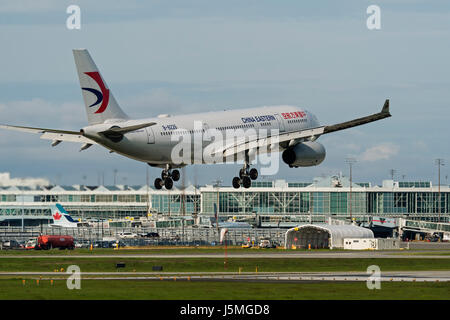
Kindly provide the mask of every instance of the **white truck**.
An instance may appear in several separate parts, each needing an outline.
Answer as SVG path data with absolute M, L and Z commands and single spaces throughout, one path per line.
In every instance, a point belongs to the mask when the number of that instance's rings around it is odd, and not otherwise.
M 271 240 L 268 238 L 264 238 L 260 240 L 259 247 L 262 248 L 273 248 L 275 247 Z

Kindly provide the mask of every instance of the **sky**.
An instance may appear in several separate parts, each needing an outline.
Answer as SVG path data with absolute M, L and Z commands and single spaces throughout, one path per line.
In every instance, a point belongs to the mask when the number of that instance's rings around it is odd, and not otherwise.
M 218 1 L 198 0 L 146 1 L 6 0 L 0 2 L 0 123 L 60 129 L 77 130 L 88 124 L 72 55 L 72 48 L 87 48 L 123 110 L 133 118 L 150 117 L 165 113 L 173 114 L 274 105 L 293 105 L 302 107 L 314 113 L 322 124 L 334 124 L 378 112 L 386 99 L 390 98 L 391 118 L 319 137 L 327 151 L 327 157 L 320 166 L 305 168 L 290 168 L 282 162 L 276 176 L 264 176 L 262 180 L 312 181 L 313 177 L 341 173 L 348 176 L 349 167 L 345 158 L 355 158 L 353 177 L 355 181 L 379 184 L 385 179 L 390 179 L 393 168 L 395 180 L 438 182 L 435 159 L 442 158 L 441 181 L 447 184 L 450 164 L 450 89 L 450 5 L 449 1 L 403 0 L 377 1 L 328 1 L 304 2 L 298 1 L 240 0 Z M 113 184 L 115 178 L 119 184 L 145 184 L 148 170 L 150 184 L 161 172 L 144 164 L 112 153 L 96 145 L 79 153 L 79 144 L 63 143 L 53 148 L 49 141 L 32 134 L 0 130 L 0 172 L 11 172 L 12 177 L 45 177 L 58 184 Z M 185 183 L 208 184 L 218 179 L 228 186 L 240 168 L 239 164 L 196 166 L 185 168 Z M 78 5 L 81 11 L 81 30 L 66 28 L 67 6 Z M 381 29 L 371 31 L 367 26 L 369 5 L 379 5 Z

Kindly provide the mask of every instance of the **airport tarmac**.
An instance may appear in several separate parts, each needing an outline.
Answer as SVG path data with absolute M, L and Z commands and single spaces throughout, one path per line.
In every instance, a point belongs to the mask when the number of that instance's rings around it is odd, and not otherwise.
M 235 253 L 227 253 L 227 258 L 294 258 L 312 258 L 319 259 L 323 258 L 327 259 L 332 258 L 384 258 L 407 259 L 450 259 L 450 254 L 436 254 L 432 251 L 416 251 L 412 254 L 407 251 L 398 252 L 390 251 L 344 251 L 314 252 L 316 251 L 306 252 L 285 251 L 277 252 L 262 252 Z M 38 255 L 10 254 L 4 255 L 0 255 L 0 258 L 19 258 L 28 259 L 32 258 L 43 259 L 48 258 L 53 259 L 58 258 L 85 258 L 89 259 L 118 258 L 147 258 L 162 259 L 185 258 L 223 258 L 225 253 L 201 253 L 159 254 L 118 254 L 96 254 L 92 254 L 76 255 L 77 254 L 63 255 L 55 255 L 51 254 L 47 255 L 42 254 Z
M 171 281 L 280 281 L 284 282 L 313 281 L 369 281 L 378 280 L 374 277 L 370 278 L 370 274 L 359 272 L 309 272 L 305 273 L 287 272 L 243 272 L 241 273 L 235 272 L 132 272 L 84 272 L 80 274 L 83 280 L 148 280 Z M 390 271 L 381 273 L 378 279 L 383 282 L 450 282 L 450 271 Z M 48 280 L 61 278 L 66 279 L 70 274 L 50 272 L 0 272 L 0 276 L 29 276 L 33 279 Z

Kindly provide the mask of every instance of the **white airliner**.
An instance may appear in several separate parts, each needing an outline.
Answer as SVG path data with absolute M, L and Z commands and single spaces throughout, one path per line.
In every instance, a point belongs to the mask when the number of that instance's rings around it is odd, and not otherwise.
M 181 173 L 177 169 L 193 163 L 212 163 L 206 160 L 205 154 L 215 157 L 213 163 L 243 160 L 244 165 L 232 182 L 235 188 L 251 186 L 251 181 L 259 176 L 256 168 L 250 169 L 250 165 L 257 155 L 281 152 L 283 161 L 291 167 L 304 167 L 319 165 L 325 159 L 325 147 L 316 141 L 321 135 L 357 126 L 390 117 L 389 100 L 386 100 L 381 112 L 346 122 L 325 126 L 320 125 L 315 115 L 302 108 L 291 106 L 269 106 L 247 109 L 230 110 L 172 116 L 165 115 L 144 119 L 132 119 L 124 113 L 108 88 L 97 67 L 86 49 L 75 49 L 73 53 L 83 95 L 89 125 L 77 131 L 6 125 L 0 125 L 1 128 L 41 134 L 41 138 L 52 140 L 52 147 L 64 141 L 83 143 L 80 151 L 97 144 L 126 157 L 147 163 L 151 166 L 163 168 L 161 177 L 155 180 L 155 188 L 171 189 L 174 181 L 178 181 Z M 183 156 L 183 161 L 173 158 L 174 151 L 180 139 L 192 141 L 194 151 L 183 149 L 179 154 Z M 195 142 L 200 135 L 200 147 Z M 218 134 L 226 135 L 221 139 L 217 138 Z

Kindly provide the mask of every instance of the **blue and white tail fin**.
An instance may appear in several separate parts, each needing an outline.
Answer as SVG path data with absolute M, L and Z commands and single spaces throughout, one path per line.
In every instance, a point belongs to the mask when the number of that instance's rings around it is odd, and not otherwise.
M 50 225 L 53 227 L 55 226 L 58 227 L 77 227 L 78 225 L 78 221 L 74 220 L 64 208 L 58 203 L 56 204 L 51 206 L 52 216 L 54 222 Z
M 74 49 L 73 53 L 80 83 L 85 104 L 88 121 L 90 125 L 95 124 L 103 123 L 107 120 L 124 120 L 129 118 L 122 110 L 113 96 L 90 55 L 86 49 Z

